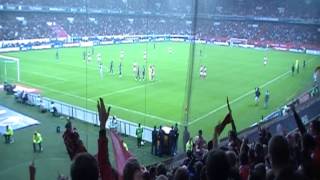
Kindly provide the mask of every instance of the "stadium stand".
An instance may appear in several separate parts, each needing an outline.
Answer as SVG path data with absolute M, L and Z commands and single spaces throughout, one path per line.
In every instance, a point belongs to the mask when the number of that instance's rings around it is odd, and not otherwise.
M 319 7 L 319 1 L 305 0 L 285 0 L 281 1 L 275 0 L 263 1 L 265 0 L 258 0 L 254 1 L 250 0 L 219 0 L 215 1 L 205 0 L 198 5 L 198 11 L 202 13 L 220 15 L 229 15 L 252 16 L 277 17 L 294 18 L 315 18 L 319 17 L 319 11 L 317 7 Z M 171 12 L 192 13 L 192 0 L 163 0 L 165 1 L 157 0 L 152 1 L 144 0 L 138 0 L 134 1 L 126 0 L 121 1 L 113 0 L 105 1 L 93 0 L 87 1 L 83 0 L 79 1 L 65 0 L 52 1 L 48 0 L 43 1 L 25 0 L 9 0 L 2 3 L 8 5 L 13 4 L 39 6 L 55 7 L 90 8 L 94 8 L 127 11 L 149 11 L 165 13 Z M 308 9 L 308 11 L 304 10 Z
M 153 18 L 122 16 L 110 16 L 96 15 L 92 16 L 67 14 L 49 14 L 45 15 L 41 13 L 8 13 L 2 14 L 5 18 L 0 21 L 0 40 L 6 40 L 27 39 L 38 38 L 75 37 L 92 36 L 115 35 L 129 34 L 133 35 L 146 34 L 192 34 L 191 26 L 188 20 L 183 20 L 176 18 L 157 17 Z M 200 19 L 197 24 L 196 33 L 196 37 L 208 40 L 225 41 L 231 38 L 242 38 L 247 39 L 250 44 L 265 46 L 272 44 L 285 44 L 289 47 L 296 48 L 319 48 L 320 37 L 319 26 L 315 25 L 303 25 L 284 23 L 263 22 L 257 21 L 253 22 L 247 21 L 216 21 L 213 23 L 209 20 Z

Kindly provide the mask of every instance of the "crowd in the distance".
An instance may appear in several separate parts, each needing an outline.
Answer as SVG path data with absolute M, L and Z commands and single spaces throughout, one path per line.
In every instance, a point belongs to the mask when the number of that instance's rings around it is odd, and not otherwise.
M 70 169 L 71 180 L 115 180 L 117 179 L 130 180 L 232 180 L 320 180 L 320 120 L 319 118 L 311 122 L 308 127 L 304 125 L 294 106 L 290 107 L 295 120 L 291 123 L 296 123 L 298 130 L 288 134 L 279 127 L 277 134 L 272 134 L 265 128 L 259 128 L 259 137 L 255 140 L 250 140 L 245 137 L 238 137 L 230 109 L 228 114 L 222 122 L 215 126 L 213 133 L 213 138 L 206 141 L 202 135 L 201 129 L 197 137 L 189 139 L 185 145 L 185 149 L 187 156 L 179 165 L 171 169 L 167 169 L 165 165 L 161 163 L 157 165 L 146 168 L 142 165 L 134 158 L 127 159 L 122 171 L 113 167 L 110 162 L 109 156 L 107 131 L 105 127 L 110 111 L 109 107 L 107 111 L 102 98 L 98 103 L 98 109 L 100 125 L 98 144 L 98 155 L 94 156 L 88 153 L 82 143 L 79 136 L 76 131 L 72 129 L 71 123 L 67 123 L 65 132 L 63 136 L 69 156 L 72 161 Z M 229 131 L 229 137 L 227 145 L 221 146 L 218 143 L 219 136 L 227 124 L 232 124 L 232 130 Z M 36 179 L 36 167 L 33 163 L 29 166 L 30 180 Z M 60 175 L 58 179 L 69 179 Z
M 254 16 L 296 18 L 319 18 L 319 11 L 318 7 L 320 6 L 319 1 L 315 1 L 307 0 L 309 1 L 293 0 L 267 0 L 269 1 L 261 0 L 217 0 L 213 1 L 197 1 L 198 5 L 198 11 L 204 14 L 229 15 Z M 142 11 L 146 11 L 162 13 L 193 13 L 192 0 L 155 0 L 151 1 L 145 0 L 124 0 L 120 1 L 116 0 L 80 0 L 76 1 L 70 0 L 59 0 L 55 1 L 45 0 L 41 1 L 31 0 L 8 0 L 0 4 L 10 4 L 27 5 L 38 6 L 53 7 L 76 8 L 92 8 L 112 10 L 131 11 L 141 12 Z
M 192 25 L 190 20 L 186 19 L 158 17 L 134 17 L 93 15 L 88 17 L 84 15 L 61 14 L 47 15 L 37 13 L 31 14 L 27 13 L 21 14 L 14 13 L 12 14 L 3 14 L 4 18 L 0 20 L 0 40 L 32 39 L 37 38 L 53 38 L 57 37 L 64 31 L 62 34 L 66 34 L 73 37 L 94 36 L 131 34 L 132 35 L 155 34 L 181 34 L 188 35 L 192 34 Z M 197 37 L 209 40 L 217 40 L 225 41 L 231 38 L 240 38 L 247 39 L 250 44 L 288 44 L 296 48 L 301 47 L 319 47 L 320 37 L 320 28 L 315 25 L 304 25 L 284 24 L 260 22 L 236 21 L 217 21 L 213 22 L 209 20 L 198 19 L 195 33 Z M 17 20 L 16 17 L 24 17 L 23 20 Z

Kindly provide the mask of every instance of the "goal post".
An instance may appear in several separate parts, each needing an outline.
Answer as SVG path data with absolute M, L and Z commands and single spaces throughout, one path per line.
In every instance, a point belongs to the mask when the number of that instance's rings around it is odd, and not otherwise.
M 20 61 L 18 58 L 1 55 L 0 56 L 0 81 L 20 82 Z
M 242 44 L 242 45 L 246 45 L 248 42 L 248 40 L 247 39 L 235 38 L 231 38 L 230 37 L 229 42 L 231 46 L 236 46 Z

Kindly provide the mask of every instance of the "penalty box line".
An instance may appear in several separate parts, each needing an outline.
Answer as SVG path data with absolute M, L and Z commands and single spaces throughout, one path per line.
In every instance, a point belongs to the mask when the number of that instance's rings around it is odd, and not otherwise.
M 97 103 L 97 100 L 89 98 L 85 98 L 80 96 L 69 93 L 54 89 L 44 86 L 43 86 L 36 84 L 23 81 L 20 82 L 27 84 L 28 84 L 32 86 L 48 90 L 49 91 L 54 92 L 65 95 L 71 97 L 72 97 L 80 99 L 94 103 Z M 115 105 L 111 104 L 106 104 L 116 108 L 125 111 L 129 112 L 143 116 L 156 119 L 167 122 L 173 124 L 177 123 L 180 124 L 179 122 L 174 121 L 170 120 L 154 115 L 138 111 L 130 109 Z
M 189 125 L 191 125 L 209 116 L 226 107 L 228 106 L 225 104 L 218 107 L 219 108 L 214 109 L 190 122 Z M 288 71 L 276 77 L 260 86 L 260 88 L 263 88 L 276 81 L 290 73 L 292 71 Z M 230 104 L 236 103 L 237 102 L 241 100 L 251 94 L 254 93 L 254 90 L 251 90 L 244 94 L 231 101 L 230 100 Z
M 111 96 L 115 94 L 118 94 L 131 91 L 134 90 L 142 88 L 153 85 L 159 83 L 159 81 L 153 81 L 155 82 L 151 82 L 146 84 L 135 86 L 128 88 L 123 89 L 114 91 L 112 92 L 103 94 L 98 96 L 91 97 L 88 99 L 93 99 L 101 97 L 106 97 Z

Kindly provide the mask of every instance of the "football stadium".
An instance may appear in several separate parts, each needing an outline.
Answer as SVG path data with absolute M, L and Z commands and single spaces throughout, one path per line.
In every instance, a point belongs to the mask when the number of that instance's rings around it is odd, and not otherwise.
M 69 0 L 48 1 L 18 0 L 3 0 L 0 4 L 0 132 L 2 140 L 0 144 L 0 179 L 70 179 L 74 180 L 95 179 L 111 180 L 118 179 L 130 180 L 183 179 L 204 180 L 219 179 L 320 179 L 320 6 L 320 2 L 315 0 L 256 1 L 242 0 L 153 0 L 108 0 L 104 1 L 90 0 L 73 1 Z

